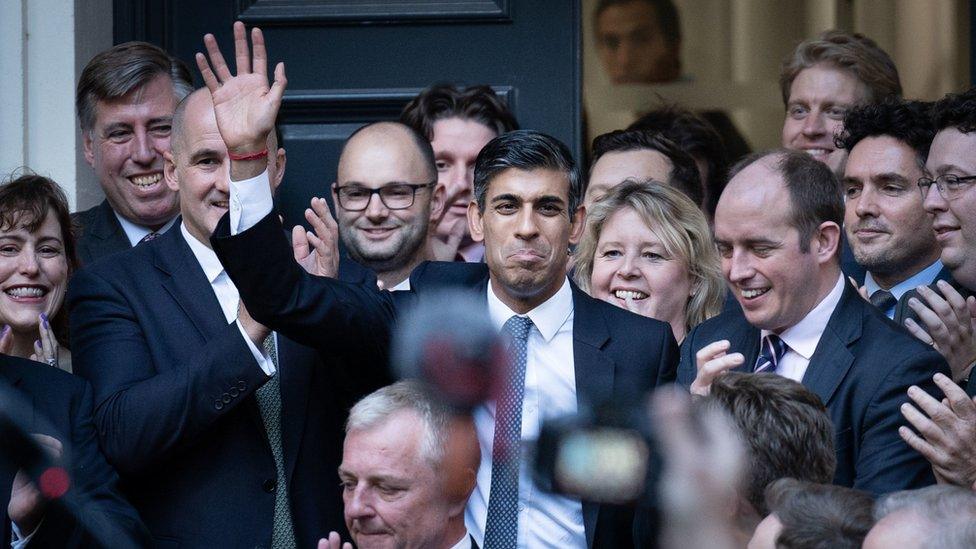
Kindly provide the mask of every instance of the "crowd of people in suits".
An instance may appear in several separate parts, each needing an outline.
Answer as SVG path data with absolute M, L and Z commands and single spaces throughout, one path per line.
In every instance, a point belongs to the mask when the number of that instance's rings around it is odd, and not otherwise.
M 0 462 L 4 547 L 416 547 L 448 549 L 538 547 L 974 547 L 976 537 L 976 237 L 976 89 L 928 103 L 902 100 L 897 68 L 885 52 L 863 35 L 829 30 L 798 45 L 782 64 L 784 113 L 783 148 L 732 157 L 716 129 L 698 115 L 672 105 L 649 113 L 632 126 L 596 137 L 586 172 L 564 143 L 540 131 L 523 128 L 489 86 L 432 85 L 410 101 L 399 120 L 368 123 L 347 137 L 332 185 L 304 211 L 306 223 L 287 228 L 273 204 L 288 158 L 276 124 L 287 80 L 284 64 L 273 66 L 261 30 L 235 23 L 232 64 L 209 33 L 195 62 L 206 87 L 194 89 L 189 68 L 156 46 L 131 41 L 100 53 L 88 63 L 77 86 L 77 110 L 86 158 L 105 191 L 105 202 L 72 215 L 58 183 L 29 171 L 0 185 Z M 661 467 L 655 496 L 630 505 L 552 492 L 540 486 L 531 462 L 544 422 L 613 405 L 649 418 Z M 441 307 L 445 289 L 469 298 L 498 339 L 499 383 L 482 388 L 474 378 L 400 379 L 392 365 L 394 342 L 417 309 Z M 434 337 L 418 353 L 436 364 L 469 360 Z M 442 395 L 444 386 L 489 397 L 461 410 Z

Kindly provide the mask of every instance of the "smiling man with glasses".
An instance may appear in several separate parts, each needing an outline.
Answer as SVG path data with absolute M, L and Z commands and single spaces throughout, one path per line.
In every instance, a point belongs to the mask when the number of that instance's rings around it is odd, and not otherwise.
M 379 284 L 388 289 L 409 289 L 409 273 L 420 263 L 428 258 L 427 238 L 430 224 L 438 219 L 442 210 L 444 188 L 435 188 L 437 173 L 432 147 L 424 137 L 409 127 L 399 123 L 381 122 L 364 126 L 352 134 L 345 144 L 338 164 L 337 179 L 332 188 L 340 237 L 352 259 L 375 272 Z

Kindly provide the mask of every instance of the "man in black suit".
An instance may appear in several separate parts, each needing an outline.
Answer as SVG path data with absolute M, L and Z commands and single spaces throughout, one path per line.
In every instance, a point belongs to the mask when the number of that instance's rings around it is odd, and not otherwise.
M 243 159 L 232 163 L 232 203 L 242 205 L 221 220 L 211 241 L 250 311 L 261 322 L 321 349 L 349 348 L 360 354 L 366 347 L 354 347 L 343 332 L 363 330 L 356 338 L 388 338 L 396 312 L 448 286 L 465 288 L 485 304 L 496 329 L 512 332 L 520 352 L 509 392 L 493 406 L 481 406 L 474 415 L 482 451 L 477 487 L 468 504 L 466 525 L 479 544 L 555 544 L 572 547 L 629 545 L 631 520 L 615 509 L 537 491 L 519 460 L 519 447 L 536 437 L 542 417 L 576 412 L 582 407 L 635 398 L 657 385 L 673 379 L 676 345 L 667 324 L 633 314 L 585 295 L 565 277 L 569 245 L 577 241 L 583 226 L 583 181 L 567 147 L 539 132 L 515 131 L 495 138 L 481 150 L 475 169 L 475 197 L 468 209 L 472 238 L 485 243 L 486 263 L 422 263 L 411 276 L 411 290 L 391 293 L 308 275 L 292 261 L 277 218 L 272 215 L 265 165 L 249 158 L 261 149 L 278 110 L 258 82 L 231 76 L 218 52 L 210 51 L 214 66 L 201 69 L 214 98 L 219 129 L 227 148 Z M 256 113 L 249 121 L 230 115 L 236 112 Z M 385 323 L 373 321 L 390 313 Z M 386 351 L 381 343 L 369 349 Z M 279 92 L 280 79 L 270 89 Z
M 729 369 L 744 371 L 771 371 L 801 382 L 824 401 L 836 431 L 837 468 L 834 483 L 879 494 L 932 483 L 931 472 L 922 458 L 898 438 L 899 408 L 907 399 L 905 392 L 912 384 L 932 388 L 931 374 L 948 371 L 944 358 L 897 326 L 858 295 L 841 274 L 838 255 L 843 207 L 838 181 L 824 164 L 802 153 L 780 150 L 749 156 L 732 169 L 732 176 L 718 204 L 715 222 L 715 236 L 725 275 L 742 309 L 724 313 L 697 326 L 684 341 L 677 380 L 697 392 L 706 393 L 713 377 Z
M 118 478 L 99 450 L 92 418 L 92 395 L 90 386 L 79 378 L 42 364 L 6 355 L 0 355 L 0 413 L 6 430 L 11 419 L 20 429 L 41 440 L 68 468 L 71 488 L 62 495 L 57 503 L 48 502 L 12 460 L 13 441 L 5 431 L 0 458 L 0 546 L 19 547 L 25 544 L 30 547 L 89 547 L 106 543 L 116 547 L 137 547 L 147 542 L 144 526 L 133 508 L 118 493 Z M 47 487 L 44 493 L 50 494 L 55 484 Z M 65 505 L 64 500 L 71 500 L 72 506 Z
M 120 470 L 127 492 L 157 541 L 200 547 L 294 545 L 309 547 L 331 530 L 342 530 L 342 509 L 335 470 L 339 463 L 345 410 L 357 397 L 388 381 L 370 378 L 367 368 L 358 368 L 355 377 L 341 378 L 339 363 L 369 361 L 374 343 L 369 333 L 353 325 L 343 334 L 350 347 L 323 352 L 324 365 L 313 350 L 294 343 L 253 321 L 239 305 L 238 293 L 209 247 L 209 234 L 228 207 L 229 153 L 217 131 L 210 92 L 203 89 L 189 96 L 175 112 L 173 150 L 166 158 L 166 184 L 180 191 L 181 221 L 171 232 L 130 251 L 125 262 L 95 264 L 79 272 L 68 291 L 75 370 L 91 381 L 95 389 L 95 418 L 108 459 Z M 262 147 L 279 152 L 259 159 L 271 175 L 268 193 L 281 181 L 284 157 L 269 134 Z M 235 36 L 244 41 L 242 24 Z M 379 324 L 387 319 L 364 319 Z
M 170 228 L 179 212 L 178 195 L 163 182 L 163 155 L 169 151 L 172 115 L 177 103 L 193 90 L 192 79 L 185 65 L 156 46 L 142 42 L 128 42 L 99 53 L 86 66 L 79 80 L 76 95 L 76 107 L 83 139 L 85 158 L 93 170 L 106 197 L 99 205 L 73 215 L 79 229 L 77 244 L 79 259 L 86 264 L 111 253 L 128 249 L 143 240 Z
M 899 301 L 909 290 L 951 277 L 939 259 L 940 250 L 932 228 L 932 218 L 924 209 L 916 181 L 926 175 L 925 164 L 934 133 L 925 103 L 891 101 L 863 106 L 849 110 L 844 119 L 844 132 L 837 142 L 849 153 L 841 183 L 846 198 L 844 228 L 856 261 L 867 271 L 863 281 L 863 291 L 870 301 L 898 324 L 903 323 L 906 306 L 899 306 Z

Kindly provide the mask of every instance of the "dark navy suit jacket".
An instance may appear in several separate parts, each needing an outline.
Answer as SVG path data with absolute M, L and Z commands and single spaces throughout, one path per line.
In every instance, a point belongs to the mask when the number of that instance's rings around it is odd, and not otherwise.
M 103 200 L 100 204 L 87 210 L 72 214 L 72 219 L 77 229 L 76 244 L 79 259 L 83 265 L 87 265 L 103 257 L 132 247 L 130 242 L 107 200 Z
M 95 418 L 106 455 L 121 473 L 124 489 L 145 520 L 157 543 L 201 547 L 269 546 L 271 540 L 275 479 L 274 461 L 253 392 L 270 378 L 260 369 L 235 323 L 227 323 L 210 283 L 176 225 L 162 237 L 81 269 L 71 281 L 68 298 L 74 370 L 91 381 L 95 391 Z M 361 380 L 341 376 L 351 368 L 338 366 L 342 361 L 359 359 L 355 352 L 330 351 L 324 365 L 318 352 L 279 336 L 278 349 L 282 405 L 283 452 L 298 545 L 309 548 L 332 530 L 343 531 L 342 508 L 336 469 L 341 459 L 343 424 L 351 402 L 380 384 L 364 375 Z M 366 345 L 349 337 L 351 347 Z
M 837 462 L 835 483 L 880 494 L 932 484 L 935 480 L 928 462 L 901 439 L 897 432 L 899 426 L 906 424 L 899 410 L 900 404 L 908 402 L 907 389 L 915 384 L 930 394 L 941 395 L 931 377 L 937 372 L 948 374 L 948 366 L 941 355 L 912 336 L 863 299 L 848 285 L 830 318 L 801 382 L 824 402 L 834 425 Z M 750 325 L 741 311 L 726 312 L 703 323 L 691 331 L 683 343 L 678 378 L 680 385 L 689 386 L 696 375 L 695 353 L 709 343 L 724 339 L 731 341 L 731 352 L 741 352 L 746 362 L 736 370 L 750 372 L 759 354 L 760 330 Z
M 354 285 L 308 275 L 289 258 L 291 253 L 275 216 L 269 215 L 248 231 L 231 237 L 227 215 L 218 224 L 212 242 L 228 273 L 239 289 L 249 311 L 256 319 L 297 339 L 328 347 L 336 344 L 330 333 L 337 325 L 357 325 L 371 334 L 389 338 L 397 313 L 432 292 L 449 287 L 467 288 L 480 298 L 486 299 L 489 272 L 486 265 L 478 263 L 423 263 L 411 275 L 411 292 L 380 292 L 373 287 Z M 574 318 L 573 325 L 573 347 L 578 401 L 582 404 L 597 404 L 647 391 L 674 379 L 677 348 L 669 326 L 665 323 L 637 315 L 590 297 L 573 285 Z M 622 518 L 620 509 L 583 502 L 583 518 L 588 544 L 592 546 L 627 546 L 631 541 L 631 519 Z M 388 319 L 381 324 L 375 322 L 382 316 Z
M 118 477 L 99 450 L 97 435 L 92 419 L 92 389 L 83 379 L 44 364 L 0 354 L 0 385 L 24 402 L 25 408 L 20 427 L 29 434 L 39 433 L 54 437 L 62 443 L 64 460 L 70 472 L 72 487 L 67 496 L 73 498 L 80 508 L 69 515 L 67 508 L 54 504 L 49 506 L 39 527 L 31 539 L 28 547 L 92 547 L 97 542 L 85 532 L 97 528 L 115 547 L 132 547 L 147 543 L 147 533 L 135 510 L 122 497 L 118 490 Z M 0 453 L 0 545 L 9 548 L 12 534 L 7 510 L 13 481 L 18 468 Z M 107 521 L 109 528 L 103 526 Z

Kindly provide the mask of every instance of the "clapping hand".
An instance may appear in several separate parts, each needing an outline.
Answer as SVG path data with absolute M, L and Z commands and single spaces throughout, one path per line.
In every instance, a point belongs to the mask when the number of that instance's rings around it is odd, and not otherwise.
M 317 545 L 317 549 L 353 549 L 353 545 L 348 542 L 342 542 L 339 533 L 332 531 L 334 532 L 330 532 L 329 537 L 320 539 Z
M 16 524 L 21 533 L 26 536 L 34 532 L 44 515 L 46 500 L 25 471 L 19 469 L 12 484 L 10 500 L 8 504 L 7 513 L 11 521 Z M 60 459 L 63 449 L 61 442 L 50 436 L 34 433 L 33 437 L 36 441 L 49 455 L 51 459 Z
M 51 327 L 46 314 L 42 313 L 39 318 L 39 322 L 38 326 L 40 339 L 34 341 L 34 352 L 29 358 L 34 361 L 41 362 L 57 367 L 58 363 L 59 346 L 53 330 Z
M 704 396 L 709 393 L 712 382 L 720 375 L 744 363 L 744 355 L 737 353 L 726 354 L 731 346 L 729 340 L 722 340 L 711 343 L 699 350 L 696 354 L 697 375 L 690 388 L 691 393 Z
M 318 276 L 335 278 L 337 276 L 339 260 L 338 249 L 338 232 L 337 225 L 330 212 L 325 199 L 314 197 L 311 201 L 311 207 L 305 210 L 305 216 L 314 231 L 307 231 L 302 225 L 297 225 L 293 228 L 292 237 L 292 243 L 295 260 L 310 274 Z
M 946 358 L 955 380 L 963 379 L 976 359 L 976 297 L 963 298 L 961 294 L 947 282 L 939 281 L 937 285 L 942 295 L 925 286 L 917 288 L 919 298 L 911 298 L 908 303 L 918 316 L 924 328 L 912 319 L 906 319 L 905 324 L 910 332 L 925 343 L 933 345 L 936 350 Z

